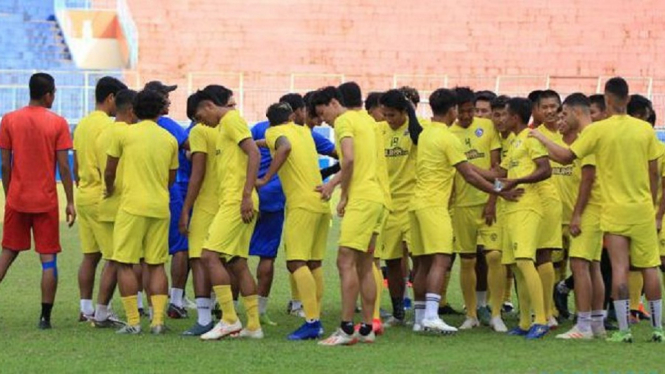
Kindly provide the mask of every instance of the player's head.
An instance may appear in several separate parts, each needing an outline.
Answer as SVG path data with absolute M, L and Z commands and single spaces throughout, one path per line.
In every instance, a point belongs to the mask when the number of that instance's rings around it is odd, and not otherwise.
M 269 106 L 266 112 L 266 116 L 271 126 L 276 126 L 288 123 L 294 120 L 294 112 L 291 107 L 289 103 L 285 101 L 280 101 L 279 103 L 275 103 Z
M 501 95 L 492 100 L 490 104 L 491 108 L 491 119 L 497 131 L 503 133 L 507 131 L 505 122 L 506 122 L 507 111 L 506 107 L 509 97 L 505 95 Z
M 610 79 L 606 82 L 604 91 L 606 107 L 608 115 L 621 114 L 626 113 L 629 100 L 629 88 L 627 83 L 622 77 L 615 77 Z
M 541 90 L 534 90 L 529 93 L 528 98 L 532 104 L 532 111 L 533 121 L 535 125 L 539 125 L 544 122 L 543 117 L 539 109 L 539 105 L 538 104 L 540 96 L 543 91 Z
M 400 127 L 405 124 L 408 118 L 407 110 L 410 105 L 412 105 L 403 93 L 403 92 L 397 89 L 391 89 L 383 94 L 380 99 L 381 110 L 385 119 L 391 127 L 395 129 Z
M 566 97 L 561 107 L 560 120 L 560 127 L 559 129 L 562 134 L 567 134 L 571 132 L 576 132 L 580 130 L 580 126 L 591 121 L 590 116 L 590 102 L 587 96 L 581 93 L 574 93 Z
M 290 106 L 294 114 L 294 122 L 299 125 L 304 125 L 306 120 L 305 106 L 305 102 L 303 98 L 300 94 L 296 93 L 290 93 L 282 96 L 279 100 L 280 103 L 288 103 Z
M 642 120 L 647 121 L 651 115 L 652 111 L 652 102 L 644 96 L 637 94 L 632 94 L 627 106 L 627 114 L 631 116 Z
M 312 105 L 315 109 L 316 116 L 331 126 L 333 126 L 336 118 L 345 112 L 346 108 L 340 91 L 335 86 L 329 86 L 317 90 L 312 96 Z
M 159 92 L 153 90 L 145 89 L 136 94 L 133 103 L 133 109 L 136 116 L 139 120 L 151 120 L 156 121 L 162 114 L 162 110 L 166 102 L 166 97 Z
M 589 96 L 590 106 L 590 115 L 593 122 L 599 121 L 603 120 L 607 118 L 604 94 L 595 94 Z
M 151 81 L 146 83 L 143 90 L 152 90 L 160 93 L 165 96 L 166 100 L 166 104 L 163 110 L 162 115 L 167 115 L 169 112 L 171 102 L 170 99 L 170 93 L 176 90 L 178 86 L 176 85 L 167 85 L 160 81 Z
M 414 106 L 416 109 L 420 101 L 420 97 L 418 92 L 415 88 L 408 86 L 403 86 L 398 89 L 404 94 L 404 95 Z
M 111 116 L 116 116 L 116 105 L 115 100 L 117 92 L 128 88 L 125 84 L 116 78 L 108 76 L 105 76 L 98 80 L 95 89 L 95 97 L 97 108 L 104 111 Z
M 506 107 L 507 112 L 506 119 L 506 128 L 511 131 L 514 131 L 523 127 L 527 126 L 532 113 L 532 104 L 530 100 L 526 98 L 516 97 L 508 100 Z
M 133 107 L 133 103 L 136 97 L 137 93 L 136 91 L 128 89 L 122 89 L 115 94 L 116 118 L 118 120 L 130 124 L 135 123 L 137 119 Z
M 456 91 L 449 89 L 441 88 L 433 91 L 429 98 L 429 104 L 434 117 L 435 117 L 449 126 L 454 122 L 457 117 L 457 100 Z
M 207 126 L 214 127 L 218 126 L 223 116 L 230 111 L 234 109 L 235 105 L 233 98 L 232 91 L 222 86 L 207 86 L 204 90 L 200 90 L 191 95 L 188 100 L 188 114 L 192 120 L 203 124 Z
M 471 125 L 473 121 L 475 110 L 474 101 L 475 103 L 475 95 L 473 91 L 468 87 L 457 87 L 453 90 L 455 90 L 457 101 L 458 121 L 459 125 L 465 128 Z
M 39 102 L 39 105 L 50 109 L 55 99 L 55 94 L 56 90 L 54 78 L 50 75 L 45 73 L 34 73 L 29 80 L 29 86 L 30 100 L 34 102 Z
M 321 119 L 317 116 L 315 107 L 312 104 L 312 98 L 315 92 L 316 91 L 309 91 L 304 95 L 303 99 L 305 103 L 306 108 L 305 113 L 305 124 L 311 129 L 321 125 Z
M 475 104 L 474 102 L 475 110 L 475 116 L 481 118 L 491 119 L 491 113 L 492 115 L 491 106 L 491 102 L 498 96 L 491 91 L 485 90 L 483 91 L 479 91 L 475 93 Z
M 360 86 L 355 82 L 346 82 L 337 87 L 341 95 L 346 108 L 362 108 L 362 95 Z
M 367 96 L 364 103 L 365 109 L 374 119 L 375 121 L 380 122 L 385 120 L 380 104 L 380 98 L 383 93 L 379 92 L 370 92 Z
M 538 110 L 542 117 L 542 122 L 552 125 L 558 123 L 558 116 L 559 108 L 561 105 L 561 100 L 559 94 L 553 90 L 548 89 L 541 92 L 538 98 Z

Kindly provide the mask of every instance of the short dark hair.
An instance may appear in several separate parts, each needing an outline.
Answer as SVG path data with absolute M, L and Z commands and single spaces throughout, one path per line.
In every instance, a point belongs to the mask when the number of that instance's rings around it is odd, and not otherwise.
M 483 90 L 475 93 L 475 99 L 474 104 L 479 101 L 485 101 L 491 103 L 497 96 L 494 92 L 487 90 Z
M 649 122 L 653 127 L 654 125 L 655 127 L 657 118 L 656 111 L 652 108 L 650 116 L 647 118 L 647 122 Z
M 288 102 L 280 101 L 279 103 L 275 103 L 269 106 L 266 112 L 266 116 L 268 119 L 271 126 L 279 125 L 285 123 L 289 121 L 289 117 L 293 114 L 293 110 Z
M 364 105 L 366 110 L 368 111 L 378 106 L 380 102 L 380 99 L 383 94 L 382 92 L 370 92 L 366 98 L 365 101 Z
M 648 116 L 652 110 L 652 102 L 647 98 L 641 95 L 637 94 L 632 94 L 627 106 L 627 114 L 628 114 L 634 117 L 648 117 Z
M 588 109 L 590 106 L 590 102 L 588 97 L 582 93 L 578 92 L 568 95 L 562 104 L 565 105 L 575 107 L 582 107 Z
M 538 97 L 538 98 L 537 102 L 539 106 L 543 100 L 548 99 L 556 99 L 559 105 L 561 105 L 561 100 L 560 96 L 556 91 L 549 89 L 545 90 L 543 90 Z
M 621 100 L 627 100 L 629 95 L 629 87 L 627 83 L 623 78 L 619 77 L 615 77 L 608 80 L 605 85 L 605 92 L 611 94 L 615 96 Z
M 457 100 L 456 91 L 449 89 L 441 88 L 432 92 L 429 98 L 429 102 L 431 110 L 434 115 L 445 115 L 449 110 L 457 105 Z
M 420 97 L 419 93 L 415 88 L 408 86 L 403 86 L 398 89 L 404 94 L 404 95 L 407 99 L 411 101 L 414 105 L 418 105 L 420 101 Z
M 332 86 L 326 86 L 328 87 L 321 88 L 314 92 L 312 96 L 310 105 L 314 108 L 319 105 L 329 105 L 333 99 L 337 100 L 342 106 L 346 106 L 340 92 L 336 87 Z
M 307 112 L 310 117 L 316 117 L 316 113 L 315 108 L 312 104 L 311 106 L 312 98 L 316 92 L 314 91 L 308 91 L 303 97 Z
M 134 100 L 138 92 L 130 89 L 122 89 L 115 94 L 115 98 L 116 108 L 119 110 L 125 110 L 133 106 Z
M 468 87 L 455 87 L 454 90 L 456 95 L 457 101 L 457 105 L 459 105 L 467 103 L 474 103 L 475 105 L 475 95 L 473 91 Z
M 490 102 L 490 105 L 492 110 L 501 109 L 505 109 L 507 103 L 510 98 L 506 95 L 500 95 Z
M 528 124 L 530 118 L 532 113 L 532 102 L 526 98 L 516 97 L 508 100 L 507 105 L 507 109 L 510 114 L 518 115 L 523 124 Z
M 219 85 L 208 85 L 202 90 L 205 92 L 213 99 L 208 99 L 218 106 L 223 106 L 227 105 L 230 99 L 233 95 L 233 91 L 223 86 Z
M 134 112 L 138 119 L 143 120 L 156 118 L 160 116 L 163 109 L 167 104 L 165 95 L 157 91 L 151 90 L 142 90 L 136 94 L 133 104 Z
M 293 111 L 300 109 L 305 107 L 305 102 L 303 98 L 300 94 L 296 93 L 290 93 L 283 95 L 279 100 L 280 103 L 288 103 Z
M 189 96 L 187 100 L 187 106 L 186 113 L 187 111 L 187 116 L 190 120 L 195 121 L 195 117 L 196 111 L 201 102 L 206 101 L 211 101 L 215 105 L 219 106 L 224 105 L 219 103 L 219 99 L 208 91 L 203 90 L 199 90 Z
M 102 103 L 106 100 L 109 95 L 116 95 L 118 91 L 129 88 L 125 84 L 115 77 L 106 76 L 98 79 L 95 89 L 95 95 L 96 103 Z
M 341 94 L 345 106 L 349 108 L 362 107 L 362 95 L 360 86 L 356 82 L 350 81 L 352 82 L 346 82 L 340 85 L 338 89 Z
M 401 111 L 406 111 L 410 104 L 407 97 L 403 93 L 403 91 L 396 89 L 392 89 L 382 94 L 378 102 L 383 106 Z
M 603 94 L 593 94 L 588 97 L 591 105 L 592 104 L 596 105 L 600 108 L 601 112 L 606 110 L 606 106 L 604 96 Z
M 540 95 L 544 92 L 541 90 L 532 90 L 528 95 L 528 99 L 534 104 L 538 102 L 540 97 Z
M 35 73 L 30 77 L 29 84 L 30 100 L 38 100 L 43 98 L 47 94 L 51 93 L 51 94 L 55 93 L 55 83 L 54 78 L 50 75 L 46 73 Z

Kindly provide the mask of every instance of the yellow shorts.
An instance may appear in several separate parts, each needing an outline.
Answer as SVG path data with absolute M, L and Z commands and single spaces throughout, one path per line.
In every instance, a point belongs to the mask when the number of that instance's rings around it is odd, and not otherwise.
M 404 254 L 404 246 L 406 243 L 407 249 L 411 244 L 409 214 L 408 210 L 398 210 L 389 213 L 383 233 L 383 246 L 381 260 L 390 260 L 401 259 Z
M 375 259 L 381 259 L 384 248 L 384 239 L 385 227 L 388 219 L 391 212 L 384 207 L 381 216 L 374 230 L 376 237 L 374 249 L 374 255 Z
M 284 245 L 287 261 L 318 261 L 323 260 L 325 254 L 329 229 L 330 227 L 331 215 L 328 213 L 312 212 L 301 208 L 286 209 L 284 227 Z
M 114 245 L 113 258 L 114 261 L 126 264 L 138 264 L 142 258 L 147 264 L 154 265 L 164 264 L 168 259 L 168 239 L 170 219 L 139 216 L 128 213 L 123 210 L 119 210 L 116 219 L 114 227 L 113 240 Z
M 79 232 L 81 249 L 83 254 L 89 254 L 100 253 L 102 245 L 100 235 L 101 227 L 97 217 L 98 217 L 98 204 L 79 206 L 76 207 L 77 217 L 77 221 L 79 228 Z
M 600 207 L 587 206 L 582 215 L 580 227 L 581 233 L 576 237 L 570 236 L 569 258 L 580 258 L 589 261 L 600 261 L 602 252 L 603 240 L 603 233 L 600 227 Z
M 539 232 L 537 244 L 537 249 L 562 249 L 562 206 L 560 201 L 549 199 L 542 199 L 543 215 Z
M 412 244 L 409 250 L 414 257 L 426 255 L 441 254 L 453 254 L 453 232 L 451 219 L 447 209 L 444 207 L 430 207 L 409 212 L 411 230 L 411 240 Z
M 654 219 L 653 221 L 648 221 L 644 223 L 628 225 L 611 223 L 602 221 L 601 228 L 605 233 L 617 235 L 626 237 L 630 239 L 630 262 L 631 266 L 639 268 L 648 268 L 660 265 L 658 235 Z
M 249 248 L 251 239 L 258 217 L 256 212 L 253 220 L 248 224 L 243 222 L 239 203 L 224 204 L 220 206 L 218 211 L 209 227 L 209 231 L 203 244 L 203 248 L 212 251 L 220 253 L 227 261 L 235 257 L 247 258 L 249 253 Z
M 355 199 L 349 201 L 346 207 L 344 216 L 341 221 L 340 230 L 339 246 L 349 248 L 363 252 L 367 252 L 371 240 L 377 227 L 382 221 L 384 217 L 382 212 L 386 209 L 383 204 L 365 200 Z
M 99 243 L 101 248 L 102 258 L 105 260 L 111 260 L 113 257 L 114 248 L 113 243 L 113 237 L 115 222 L 99 222 Z
M 530 259 L 535 260 L 537 246 L 542 217 L 537 213 L 530 210 L 525 210 L 521 211 L 511 212 L 502 216 L 503 222 L 503 241 L 502 264 L 514 264 L 516 259 Z M 559 224 L 559 231 L 561 226 Z
M 202 209 L 195 209 L 192 214 L 189 226 L 189 236 L 188 234 L 189 248 L 188 255 L 190 259 L 197 259 L 201 257 L 204 242 L 209 230 L 211 224 L 215 218 L 215 214 L 209 212 Z
M 475 254 L 477 251 L 477 246 L 482 246 L 488 250 L 501 250 L 500 232 L 497 225 L 487 226 L 483 217 L 484 205 L 463 207 L 455 207 L 452 221 L 454 236 L 454 248 L 456 253 L 469 254 Z

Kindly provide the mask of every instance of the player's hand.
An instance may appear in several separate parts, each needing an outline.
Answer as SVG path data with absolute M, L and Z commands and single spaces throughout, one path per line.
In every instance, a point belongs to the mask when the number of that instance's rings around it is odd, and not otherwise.
M 321 195 L 321 199 L 326 201 L 330 200 L 335 188 L 334 184 L 330 182 L 329 182 L 316 187 L 315 191 L 320 193 Z
M 189 212 L 183 210 L 180 217 L 178 224 L 178 229 L 180 233 L 184 236 L 188 236 L 189 230 L 188 232 L 189 218 Z
M 68 227 L 72 227 L 76 219 L 76 210 L 73 203 L 68 203 L 66 207 L 65 214 L 66 212 L 66 221 L 68 225 Z
M 339 217 L 344 217 L 345 213 L 346 206 L 348 202 L 348 198 L 346 196 L 342 196 L 337 206 L 337 212 Z
M 569 225 L 569 229 L 571 236 L 575 237 L 579 236 L 582 232 L 581 227 L 581 216 L 579 215 L 573 215 L 573 216 Z
M 503 186 L 502 191 L 506 191 L 514 189 L 517 185 L 516 181 L 512 179 L 500 178 L 497 179 L 503 184 Z
M 660 232 L 662 229 L 662 223 L 663 217 L 661 217 L 656 219 L 656 224 L 657 232 L 661 233 Z
M 254 207 L 253 202 L 251 196 L 247 197 L 243 197 L 241 205 L 241 215 L 244 223 L 248 223 L 252 222 L 255 213 L 254 212 Z
M 498 193 L 503 198 L 508 201 L 514 201 L 512 202 L 518 201 L 521 196 L 523 195 L 524 191 L 524 189 L 518 189 L 504 190 Z
M 486 203 L 483 212 L 483 217 L 485 221 L 485 223 L 489 226 L 496 222 L 496 208 L 495 204 Z
M 540 141 L 541 141 L 546 138 L 545 137 L 541 132 L 536 129 L 530 129 L 529 132 L 528 136 L 531 137 L 538 139 Z
M 255 183 L 255 188 L 258 189 L 266 185 L 268 181 L 264 178 L 259 178 Z

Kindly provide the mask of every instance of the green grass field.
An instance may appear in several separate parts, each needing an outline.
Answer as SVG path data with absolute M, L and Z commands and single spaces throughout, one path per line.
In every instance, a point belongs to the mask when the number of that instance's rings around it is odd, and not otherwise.
M 227 340 L 216 342 L 202 342 L 195 338 L 184 338 L 178 335 L 195 321 L 195 310 L 188 320 L 166 320 L 171 332 L 163 336 L 118 336 L 111 330 L 96 330 L 86 323 L 77 323 L 79 306 L 77 271 L 81 256 L 76 227 L 70 229 L 61 224 L 63 252 L 58 258 L 60 283 L 52 320 L 54 328 L 49 331 L 37 331 L 40 303 L 39 279 L 41 271 L 38 258 L 33 252 L 23 253 L 17 260 L 0 286 L 0 328 L 1 334 L 0 373 L 121 372 L 163 373 L 190 372 L 314 372 L 337 373 L 348 372 L 371 373 L 389 372 L 486 373 L 656 373 L 665 371 L 664 346 L 646 343 L 649 333 L 648 323 L 644 322 L 633 330 L 637 342 L 631 345 L 612 345 L 603 341 L 581 342 L 557 341 L 552 333 L 541 341 L 528 342 L 521 338 L 496 334 L 485 327 L 451 336 L 430 336 L 416 335 L 406 328 L 390 329 L 372 345 L 358 345 L 350 347 L 320 347 L 314 342 L 288 342 L 285 337 L 303 321 L 284 312 L 289 295 L 287 274 L 282 255 L 277 261 L 275 281 L 269 312 L 279 327 L 263 327 L 267 337 L 262 341 Z M 326 289 L 323 321 L 328 335 L 337 327 L 339 319 L 339 284 L 335 262 L 338 227 L 336 222 L 330 234 L 327 261 L 325 265 Z M 450 288 L 450 301 L 459 309 L 462 304 L 456 272 Z M 460 325 L 462 317 L 445 319 L 450 323 Z M 384 307 L 390 310 L 389 299 L 384 290 Z M 117 296 L 113 307 L 123 315 Z M 507 318 L 506 322 L 511 328 L 517 321 Z M 568 329 L 568 323 L 557 331 Z

